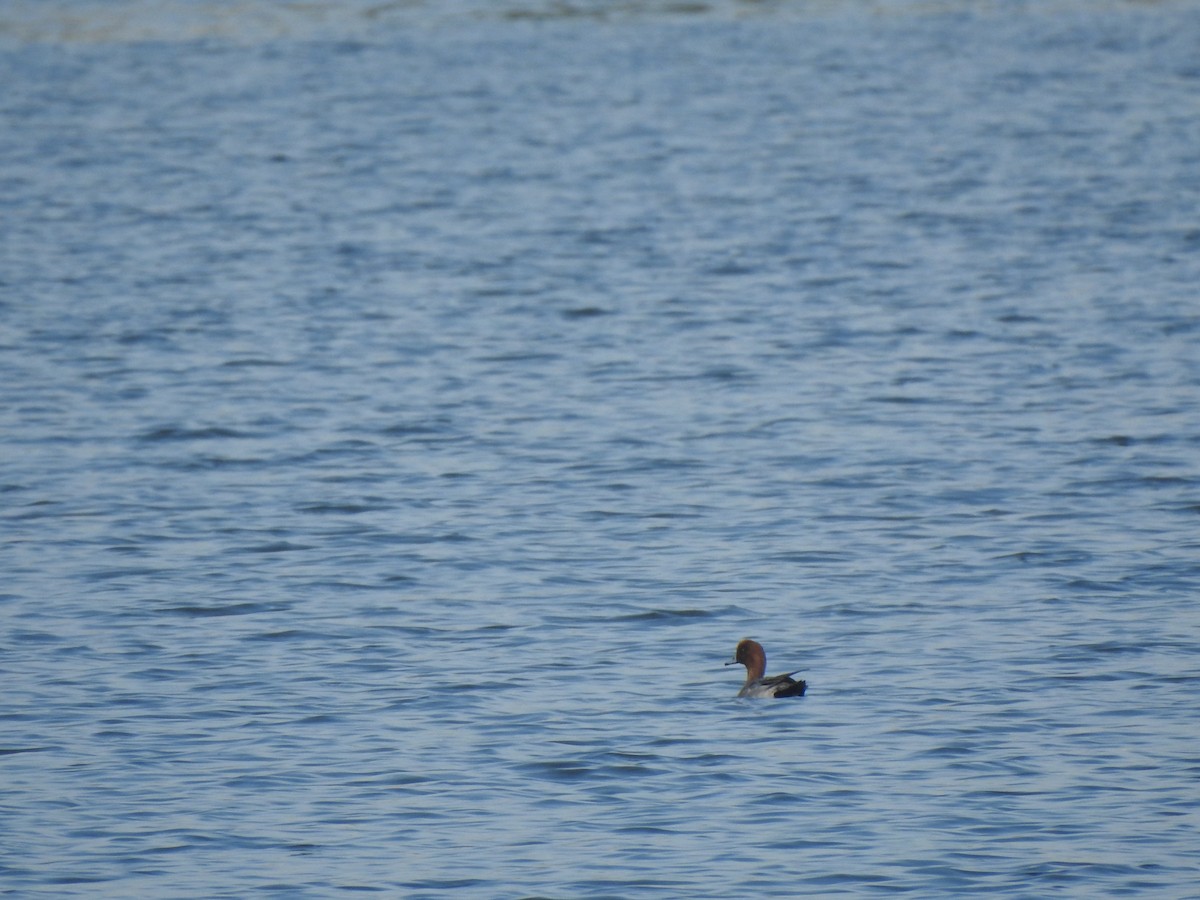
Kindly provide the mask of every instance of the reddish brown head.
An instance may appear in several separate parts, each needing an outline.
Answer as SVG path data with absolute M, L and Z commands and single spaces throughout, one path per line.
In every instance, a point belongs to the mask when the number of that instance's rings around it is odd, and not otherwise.
M 766 658 L 764 649 L 759 643 L 751 639 L 747 638 L 740 641 L 736 647 L 734 659 L 725 665 L 741 664 L 747 668 L 747 682 L 764 677 L 766 665 Z

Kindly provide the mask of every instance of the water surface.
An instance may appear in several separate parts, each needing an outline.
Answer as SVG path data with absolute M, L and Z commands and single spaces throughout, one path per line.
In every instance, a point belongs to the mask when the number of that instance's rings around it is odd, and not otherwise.
M 1200 225 L 1199 12 L 1194 4 L 716 4 L 681 7 L 352 6 L 64 4 L 1 13 L 0 532 L 3 699 L 0 888 L 24 897 L 329 896 L 355 891 L 407 897 L 1197 896 L 1200 494 Z M 737 701 L 738 671 L 721 666 L 744 635 L 765 643 L 771 671 L 803 667 L 810 695 L 789 703 Z

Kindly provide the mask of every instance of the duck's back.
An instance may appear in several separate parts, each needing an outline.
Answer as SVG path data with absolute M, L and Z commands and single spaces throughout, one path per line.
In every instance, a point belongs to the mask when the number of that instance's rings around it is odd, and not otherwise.
M 737 697 L 760 698 L 778 698 L 803 696 L 807 686 L 805 681 L 792 678 L 793 672 L 781 675 L 757 679 L 746 684 L 739 693 Z

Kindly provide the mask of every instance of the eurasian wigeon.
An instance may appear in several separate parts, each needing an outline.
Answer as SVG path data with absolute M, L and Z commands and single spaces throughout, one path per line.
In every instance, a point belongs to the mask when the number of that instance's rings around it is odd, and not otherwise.
M 803 696 L 807 686 L 805 681 L 793 679 L 794 672 L 764 678 L 766 663 L 765 649 L 757 642 L 748 638 L 740 641 L 735 649 L 735 658 L 724 665 L 742 664 L 746 667 L 747 673 L 746 681 L 737 696 L 753 698 L 778 698 Z

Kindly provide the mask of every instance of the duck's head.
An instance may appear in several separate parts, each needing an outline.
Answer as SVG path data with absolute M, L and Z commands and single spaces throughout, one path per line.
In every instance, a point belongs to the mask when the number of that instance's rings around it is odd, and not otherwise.
M 765 651 L 759 643 L 751 639 L 747 638 L 740 641 L 737 645 L 734 659 L 726 663 L 726 665 L 741 664 L 745 666 L 748 673 L 754 677 L 761 677 L 765 669 Z

